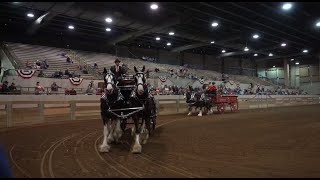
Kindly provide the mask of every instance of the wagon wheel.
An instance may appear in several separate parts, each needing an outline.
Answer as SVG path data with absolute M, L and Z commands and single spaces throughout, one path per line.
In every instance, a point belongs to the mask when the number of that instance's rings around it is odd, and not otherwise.
M 225 110 L 225 108 L 224 103 L 221 103 L 217 105 L 217 109 L 219 114 L 223 114 Z

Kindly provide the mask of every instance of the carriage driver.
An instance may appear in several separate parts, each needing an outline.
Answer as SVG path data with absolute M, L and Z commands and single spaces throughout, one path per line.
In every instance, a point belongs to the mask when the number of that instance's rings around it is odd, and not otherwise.
M 121 80 L 122 75 L 126 73 L 124 69 L 120 66 L 120 62 L 122 62 L 118 59 L 117 59 L 114 61 L 115 63 L 116 64 L 110 67 L 110 71 L 115 75 L 115 79 L 119 80 L 117 81 Z

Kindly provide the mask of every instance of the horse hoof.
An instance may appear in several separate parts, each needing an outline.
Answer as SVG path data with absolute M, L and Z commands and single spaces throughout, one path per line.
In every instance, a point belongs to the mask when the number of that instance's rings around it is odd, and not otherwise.
M 102 146 L 101 144 L 99 151 L 102 153 L 109 152 L 110 150 L 110 146 L 106 145 L 108 146 Z
M 137 154 L 141 153 L 142 150 L 142 146 L 140 145 L 134 145 L 132 151 L 131 152 L 135 154 Z
M 198 114 L 198 116 L 202 116 L 202 114 Z
M 192 113 L 188 113 L 188 116 L 192 115 Z

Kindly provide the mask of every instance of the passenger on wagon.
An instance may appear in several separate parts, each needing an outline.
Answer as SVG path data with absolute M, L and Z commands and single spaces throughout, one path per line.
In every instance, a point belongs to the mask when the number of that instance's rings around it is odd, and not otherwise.
M 210 82 L 209 86 L 207 88 L 207 93 L 210 94 L 214 94 L 215 96 L 216 92 L 217 88 L 216 89 L 215 82 Z

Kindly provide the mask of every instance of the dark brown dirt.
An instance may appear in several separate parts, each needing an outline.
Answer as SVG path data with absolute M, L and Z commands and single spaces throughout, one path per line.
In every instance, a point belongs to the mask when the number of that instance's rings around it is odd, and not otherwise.
M 231 112 L 221 115 L 216 114 L 202 117 L 181 115 L 158 116 L 158 127 L 155 133 L 143 147 L 143 153 L 138 155 L 130 153 L 129 149 L 130 137 L 128 132 L 120 144 L 112 145 L 112 152 L 101 154 L 97 152 L 97 146 L 101 143 L 102 129 L 102 120 L 88 120 L 50 123 L 9 129 L 0 133 L 0 142 L 6 147 L 15 177 L 320 177 L 320 171 L 319 167 L 320 161 L 320 117 L 320 104 L 311 106 L 287 107 L 265 110 Z

